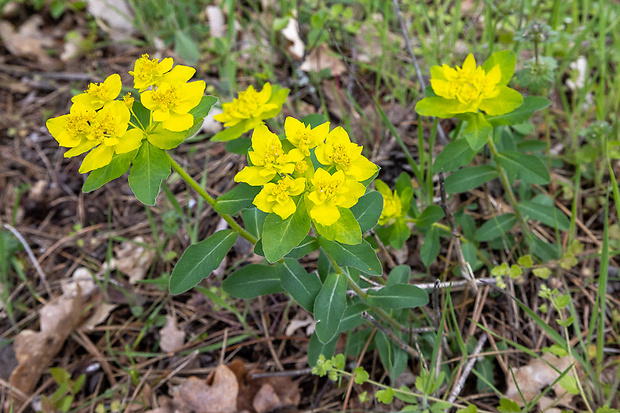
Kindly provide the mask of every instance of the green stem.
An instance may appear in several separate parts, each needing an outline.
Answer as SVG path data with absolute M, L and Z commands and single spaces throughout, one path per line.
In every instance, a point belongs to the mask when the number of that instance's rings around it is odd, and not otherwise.
M 166 152 L 168 159 L 173 170 L 178 173 L 185 182 L 193 189 L 213 208 L 216 202 L 182 167 Z M 217 213 L 229 224 L 231 228 L 244 238 L 253 244 L 257 244 L 257 239 L 240 226 L 230 215 Z
M 384 310 L 380 308 L 369 305 L 366 299 L 369 295 L 360 288 L 355 281 L 354 282 L 347 272 L 346 274 L 336 261 L 327 251 L 323 250 L 328 258 L 330 262 L 337 274 L 344 275 L 347 277 L 347 281 L 348 285 L 365 304 L 369 306 L 376 314 L 398 331 L 407 331 L 407 328 L 399 323 L 390 315 Z
M 530 233 L 526 222 L 522 214 L 517 208 L 517 201 L 511 186 L 507 175 L 505 170 L 500 164 L 496 162 L 496 167 L 499 173 L 500 180 L 508 197 L 508 199 L 523 229 L 525 236 L 529 238 Z M 498 156 L 498 152 L 494 142 L 494 137 L 495 133 L 498 128 L 494 128 L 493 136 L 488 139 L 488 144 L 490 149 L 492 153 L 495 158 Z

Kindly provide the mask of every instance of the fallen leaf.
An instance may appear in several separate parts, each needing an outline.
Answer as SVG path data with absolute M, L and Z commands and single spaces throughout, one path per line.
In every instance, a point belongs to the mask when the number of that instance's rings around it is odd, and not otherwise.
M 139 245 L 140 244 L 145 244 L 145 239 L 139 236 L 132 239 L 132 242 L 124 242 L 114 248 L 115 257 L 114 260 L 115 267 L 120 271 L 129 276 L 129 283 L 133 285 L 138 281 L 144 279 L 147 272 L 156 256 L 156 250 Z
M 44 305 L 40 311 L 40 332 L 25 329 L 16 336 L 13 345 L 19 365 L 13 371 L 9 379 L 9 383 L 26 394 L 30 394 L 34 389 L 42 374 L 48 370 L 52 360 L 60 350 L 67 338 L 77 327 L 82 319 L 81 314 L 85 306 L 82 294 L 71 297 L 62 296 Z
M 12 24 L 6 21 L 0 21 L 0 36 L 5 46 L 11 54 L 18 56 L 36 60 L 45 65 L 54 66 L 54 61 L 47 55 L 46 50 L 54 45 L 54 41 L 41 32 L 39 29 L 43 22 L 41 15 L 34 15 L 27 20 L 16 30 Z
M 266 383 L 261 386 L 259 390 L 254 397 L 252 405 L 256 413 L 263 413 L 268 412 L 274 410 L 282 405 L 282 403 L 275 390 L 269 383 Z
M 293 57 L 294 59 L 299 60 L 303 58 L 305 51 L 305 44 L 300 37 L 299 33 L 299 29 L 297 21 L 294 17 L 290 17 L 286 27 L 280 31 L 281 33 L 290 43 L 286 48 Z
M 182 348 L 185 340 L 185 332 L 179 329 L 175 318 L 169 315 L 166 316 L 167 321 L 164 327 L 160 331 L 160 346 L 163 351 L 167 353 L 174 352 Z
M 208 385 L 206 381 L 193 376 L 188 378 L 173 394 L 173 400 L 179 407 L 175 410 L 192 410 L 198 413 L 214 413 L 237 412 L 237 398 L 239 390 L 239 385 L 235 375 L 227 366 L 219 365 L 212 374 L 213 379 L 211 385 Z
M 559 358 L 550 353 L 546 353 L 541 359 L 533 359 L 527 365 L 514 369 L 514 380 L 511 374 L 507 379 L 507 388 L 505 396 L 519 404 L 521 406 L 539 396 L 539 394 L 559 377 L 561 373 L 571 366 L 571 361 L 567 356 Z M 538 402 L 540 410 L 552 413 L 559 410 L 552 410 L 546 408 L 552 405 L 567 405 L 571 403 L 573 396 L 569 393 L 557 382 L 552 388 L 555 393 L 556 397 L 552 399 L 548 397 L 541 397 Z M 572 375 L 570 371 L 567 375 Z
M 313 333 L 314 329 L 315 320 L 312 316 L 306 313 L 306 319 L 301 319 L 295 318 L 290 321 L 285 331 L 285 335 L 291 337 L 299 328 L 310 327 L 306 331 L 306 333 L 309 337 Z M 296 314 L 300 314 L 299 312 Z
M 136 31 L 133 25 L 134 14 L 128 3 L 124 0 L 87 0 L 87 10 L 95 19 L 101 29 L 109 34 L 113 40 L 125 40 L 130 38 Z
M 331 75 L 335 77 L 343 75 L 346 71 L 346 67 L 342 61 L 337 57 L 335 56 L 334 52 L 330 50 L 326 44 L 321 44 L 310 52 L 300 66 L 300 70 L 307 72 L 313 71 L 318 72 L 325 69 L 330 69 Z
M 73 273 L 71 278 L 63 282 L 61 285 L 63 296 L 68 297 L 74 297 L 78 295 L 78 287 L 81 294 L 85 297 L 90 296 L 97 287 L 96 283 L 94 282 L 93 277 L 88 269 L 84 267 L 78 267 Z

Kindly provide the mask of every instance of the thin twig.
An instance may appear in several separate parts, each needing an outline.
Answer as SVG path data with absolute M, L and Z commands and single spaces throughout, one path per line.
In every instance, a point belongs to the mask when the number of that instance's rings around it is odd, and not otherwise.
M 361 317 L 370 322 L 376 328 L 381 331 L 385 334 L 397 344 L 402 349 L 416 359 L 419 355 L 418 352 L 406 343 L 391 330 L 384 326 L 371 315 L 368 312 L 364 311 L 361 313 Z
M 196 358 L 200 351 L 196 350 L 187 356 L 185 361 L 181 362 L 178 366 L 163 378 L 163 379 L 153 386 L 152 390 L 153 392 L 168 381 L 168 380 L 176 375 L 180 371 L 184 368 L 195 358 Z
M 399 6 L 398 4 L 398 0 L 392 0 L 400 23 L 401 28 L 401 32 L 403 36 L 407 49 L 407 50 L 414 65 L 414 67 L 423 93 L 426 87 L 426 83 L 423 76 L 417 59 L 415 55 L 409 38 L 408 31 Z M 442 144 L 446 144 L 448 140 L 438 121 L 437 127 L 438 133 Z M 434 120 L 434 116 L 429 119 Z
M 18 240 L 22 244 L 29 258 L 32 262 L 42 282 L 49 297 L 51 298 L 52 294 L 51 289 L 47 281 L 46 276 L 39 264 L 30 247 L 26 241 L 20 233 L 13 227 L 7 224 L 3 224 L 3 227 L 11 232 Z
M 448 220 L 452 231 L 452 237 L 454 241 L 454 249 L 456 253 L 460 269 L 462 275 L 470 284 L 473 291 L 477 294 L 478 289 L 473 272 L 468 262 L 466 262 L 463 253 L 459 235 L 456 227 L 454 217 L 447 205 L 447 200 L 446 196 L 443 171 L 439 171 L 439 177 L 441 201 L 441 205 Z
M 463 372 L 458 381 L 454 387 L 447 401 L 450 403 L 454 402 L 462 390 L 467 379 L 474 365 L 483 356 L 478 356 L 487 340 L 487 335 L 483 332 L 476 345 L 473 351 L 472 356 L 468 361 L 464 368 Z
M 354 370 L 354 374 L 349 382 L 342 409 L 342 413 L 346 412 L 346 411 L 353 385 L 355 372 L 361 365 L 362 360 L 368 348 L 369 344 L 372 340 L 376 332 L 374 328 L 366 341 L 365 345 L 357 360 L 356 365 Z
M 449 289 L 452 291 L 459 291 L 464 289 L 472 283 L 466 280 L 456 281 L 441 282 L 429 283 L 411 284 L 421 289 L 426 290 Z M 481 278 L 473 280 L 477 286 L 496 285 L 496 278 Z M 373 290 L 377 291 L 385 287 L 382 285 L 378 285 L 380 286 L 375 286 L 366 288 L 362 288 L 361 291 L 366 292 Z M 357 293 L 349 289 L 347 292 L 348 295 L 354 295 Z
M 311 374 L 313 368 L 303 368 L 305 369 L 290 370 L 269 372 L 253 373 L 250 376 L 250 380 L 258 379 L 262 378 L 281 377 L 293 377 L 306 375 Z

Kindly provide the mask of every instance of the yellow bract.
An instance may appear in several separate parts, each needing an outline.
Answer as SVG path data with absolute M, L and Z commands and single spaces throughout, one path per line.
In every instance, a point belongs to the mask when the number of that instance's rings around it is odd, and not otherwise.
M 373 176 L 378 169 L 376 165 L 371 162 L 361 154 L 363 148 L 351 142 L 347 132 L 341 127 L 337 127 L 328 134 L 324 142 L 318 145 L 315 152 L 318 161 L 322 164 L 328 166 L 333 165 L 339 170 L 349 177 L 357 181 L 363 181 Z
M 500 65 L 495 65 L 488 73 L 481 67 L 476 65 L 473 55 L 469 54 L 461 67 L 456 66 L 454 69 L 446 65 L 438 66 L 434 66 L 432 70 L 431 86 L 436 95 L 448 99 L 457 99 L 462 105 L 461 112 L 477 112 L 483 100 L 497 97 L 500 93 L 500 89 L 497 88 L 501 79 Z
M 295 146 L 306 156 L 310 156 L 310 149 L 312 149 L 324 141 L 329 131 L 329 122 L 324 123 L 313 128 L 305 125 L 297 119 L 291 117 L 287 117 L 284 126 L 287 139 Z
M 225 127 L 231 127 L 245 120 L 252 120 L 247 126 L 247 130 L 254 128 L 265 119 L 264 114 L 279 107 L 273 103 L 268 103 L 272 96 L 272 88 L 270 83 L 265 83 L 261 92 L 257 92 L 251 84 L 246 91 L 239 92 L 239 96 L 231 102 L 222 104 L 223 113 L 214 116 L 215 121 L 223 122 Z
M 346 177 L 342 170 L 337 171 L 332 175 L 320 167 L 315 173 L 312 179 L 313 191 L 308 195 L 308 199 L 314 204 L 310 209 L 309 214 L 312 219 L 322 225 L 327 226 L 334 224 L 340 217 L 340 213 L 337 207 L 350 208 L 356 204 L 361 196 L 365 194 L 365 186 L 354 180 Z
M 305 189 L 306 178 L 300 178 L 294 179 L 289 176 L 284 176 L 281 180 L 276 183 L 267 183 L 254 200 L 253 203 L 260 210 L 267 213 L 275 213 L 285 220 L 296 211 L 296 205 L 291 196 L 300 195 Z
M 259 186 L 264 185 L 270 181 L 278 174 L 291 174 L 295 169 L 297 162 L 301 161 L 305 158 L 299 149 L 294 149 L 286 153 L 278 136 L 274 134 L 264 125 L 257 126 L 252 135 L 252 150 L 247 153 L 252 165 L 242 169 L 234 178 L 235 182 L 244 182 L 254 186 Z
M 81 94 L 77 95 L 72 98 L 72 102 L 86 105 L 91 107 L 94 109 L 99 109 L 103 107 L 105 103 L 115 100 L 120 93 L 122 86 L 120 75 L 116 74 L 112 74 L 103 83 L 91 83 L 85 91 Z
M 396 192 L 392 192 L 390 188 L 386 184 L 379 180 L 375 180 L 375 184 L 376 188 L 383 198 L 383 207 L 381 215 L 378 221 L 379 225 L 384 225 L 392 222 L 403 215 L 403 214 L 402 205 L 401 200 Z
M 156 84 L 157 81 L 173 68 L 173 58 L 166 58 L 159 62 L 157 58 L 150 59 L 148 54 L 143 54 L 141 58 L 137 59 L 134 66 L 134 70 L 129 72 L 134 78 L 134 87 L 142 92 L 152 85 Z
M 188 112 L 199 104 L 203 96 L 206 85 L 204 81 L 200 81 L 185 83 L 194 75 L 195 69 L 184 66 L 177 66 L 172 71 L 157 81 L 158 86 L 153 90 L 144 91 L 141 95 L 142 99 L 142 103 L 145 107 L 153 112 L 153 120 L 157 122 L 162 122 L 163 128 L 173 131 L 182 131 L 187 130 L 193 126 L 194 117 Z

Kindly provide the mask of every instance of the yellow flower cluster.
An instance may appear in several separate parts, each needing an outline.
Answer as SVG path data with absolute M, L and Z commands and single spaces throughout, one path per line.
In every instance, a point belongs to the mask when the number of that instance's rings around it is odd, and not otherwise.
M 297 205 L 304 205 L 311 219 L 320 225 L 329 226 L 337 222 L 341 215 L 338 208 L 350 208 L 356 204 L 366 189 L 362 182 L 372 177 L 379 168 L 361 154 L 362 148 L 351 141 L 345 130 L 339 127 L 329 132 L 329 123 L 324 123 L 312 128 L 289 116 L 284 123 L 286 139 L 282 141 L 265 126 L 261 124 L 256 127 L 251 137 L 252 147 L 248 154 L 249 165 L 242 169 L 234 178 L 236 182 L 244 182 L 253 186 L 264 186 L 252 203 L 260 210 L 269 213 L 275 213 L 283 219 L 290 217 L 297 209 Z M 305 202 L 298 203 L 292 198 L 300 195 L 304 196 Z M 311 161 L 313 153 L 320 166 L 316 169 Z
M 177 132 L 190 129 L 194 123 L 194 117 L 188 112 L 200 103 L 205 89 L 205 81 L 187 82 L 195 72 L 195 68 L 179 65 L 173 67 L 173 58 L 166 58 L 160 62 L 156 59 L 151 59 L 145 54 L 135 62 L 134 70 L 129 72 L 134 78 L 134 86 L 140 94 L 142 105 L 151 111 L 151 124 L 145 125 L 130 123 L 134 98 L 129 94 L 118 100 L 122 85 L 120 75 L 114 73 L 101 83 L 91 83 L 84 92 L 73 97 L 70 113 L 49 119 L 45 124 L 60 146 L 70 148 L 63 156 L 72 157 L 91 151 L 85 158 L 79 170 L 80 174 L 101 168 L 109 164 L 115 154 L 127 153 L 139 148 L 147 135 L 162 129 Z

